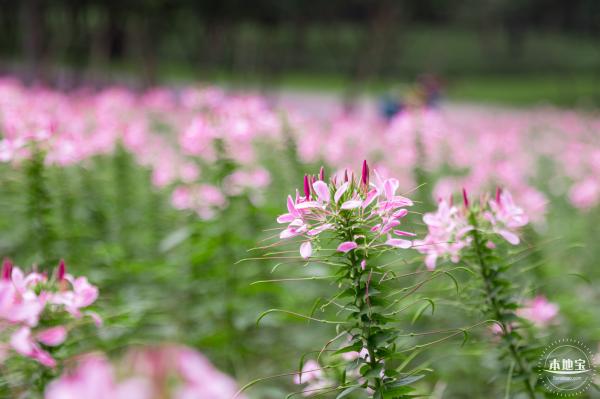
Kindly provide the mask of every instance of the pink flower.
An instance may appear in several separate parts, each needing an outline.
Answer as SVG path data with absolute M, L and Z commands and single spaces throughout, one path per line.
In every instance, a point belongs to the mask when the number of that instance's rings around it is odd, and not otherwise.
M 105 358 L 98 355 L 89 355 L 79 362 L 78 367 L 74 370 L 65 374 L 58 379 L 52 382 L 48 387 L 45 394 L 45 399 L 78 399 L 82 398 L 91 399 L 104 399 L 108 398 L 121 399 L 151 399 L 153 396 L 151 381 L 138 378 L 126 380 L 120 383 L 115 382 L 114 372 L 112 367 Z
M 294 383 L 299 384 L 306 383 L 317 380 L 322 377 L 323 373 L 322 372 L 321 367 L 316 361 L 312 360 L 307 360 L 302 367 L 302 371 L 294 376 Z
M 558 315 L 559 309 L 558 305 L 555 304 L 548 301 L 546 297 L 539 295 L 534 298 L 534 299 L 526 301 L 523 307 L 519 308 L 517 311 L 517 315 L 532 322 L 534 324 L 539 327 L 545 327 Z
M 414 240 L 414 247 L 421 253 L 426 255 L 425 260 L 425 264 L 429 270 L 435 270 L 438 258 L 447 258 L 454 263 L 458 263 L 460 251 L 471 242 L 471 238 L 466 234 L 473 229 L 468 223 L 464 213 L 444 200 L 441 200 L 438 205 L 438 210 L 434 213 L 426 213 L 423 218 L 424 223 L 428 226 L 428 235 L 422 240 Z
M 317 195 L 318 200 L 323 203 L 328 203 L 330 200 L 330 193 L 328 185 L 324 182 L 320 180 L 315 182 L 314 182 L 312 186 Z
M 68 274 L 64 277 L 71 285 L 72 290 L 67 290 L 61 291 L 51 296 L 50 303 L 63 305 L 66 311 L 77 317 L 81 317 L 80 309 L 87 307 L 94 303 L 98 296 L 98 288 L 89 283 L 86 277 L 81 277 L 75 278 Z
M 13 349 L 18 353 L 24 356 L 29 357 L 48 367 L 56 367 L 56 361 L 52 358 L 50 354 L 40 348 L 38 344 L 34 340 L 31 335 L 31 331 L 29 327 L 22 327 L 11 335 L 10 344 Z
M 497 193 L 495 200 L 490 200 L 489 205 L 491 212 L 486 212 L 485 216 L 492 225 L 493 231 L 500 235 L 512 245 L 517 245 L 520 241 L 519 237 L 516 233 L 518 229 L 528 223 L 528 219 L 522 208 L 516 206 L 513 201 L 512 197 L 508 191 L 504 190 Z
M 287 196 L 287 212 L 277 217 L 277 222 L 288 226 L 280 232 L 280 239 L 288 239 L 301 236 L 306 239 L 301 246 L 300 251 L 303 258 L 312 257 L 312 242 L 322 233 L 329 230 L 341 231 L 349 220 L 360 219 L 362 224 L 369 226 L 369 238 L 364 237 L 367 245 L 376 245 L 377 240 L 382 244 L 397 248 L 409 248 L 413 245 L 408 239 L 389 236 L 386 241 L 385 236 L 401 224 L 401 219 L 408 215 L 407 207 L 412 206 L 413 202 L 407 198 L 396 194 L 399 184 L 398 179 L 384 179 L 375 171 L 376 183 L 365 184 L 369 179 L 369 166 L 364 164 L 360 183 L 347 170 L 343 175 L 343 182 L 338 183 L 338 178 L 334 177 L 329 183 L 307 175 L 303 180 L 304 192 L 302 196 L 296 191 L 295 197 Z M 346 253 L 359 246 L 355 241 L 338 244 L 337 251 Z M 413 235 L 397 230 L 404 237 Z M 319 174 L 319 178 L 325 175 L 322 169 Z M 330 199 L 333 192 L 333 201 Z

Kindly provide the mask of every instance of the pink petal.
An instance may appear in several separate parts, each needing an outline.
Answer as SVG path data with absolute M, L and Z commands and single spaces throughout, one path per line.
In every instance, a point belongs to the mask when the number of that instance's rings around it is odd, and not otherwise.
M 428 270 L 433 271 L 436 267 L 437 255 L 435 254 L 430 254 L 428 255 L 427 255 L 425 260 L 425 264 Z
M 31 330 L 27 327 L 23 327 L 13 333 L 10 339 L 10 344 L 15 351 L 23 355 L 27 356 L 31 356 L 35 349 L 35 344 L 31 337 Z
M 67 329 L 63 326 L 59 326 L 55 327 L 49 328 L 39 332 L 36 336 L 37 340 L 46 345 L 51 346 L 57 346 L 63 343 L 67 336 Z
M 315 236 L 326 230 L 330 229 L 334 226 L 331 224 L 327 223 L 310 230 L 307 233 L 307 235 L 311 236 Z
M 417 235 L 414 233 L 398 230 L 393 230 L 394 234 L 401 236 L 405 236 L 414 237 Z
M 308 202 L 303 202 L 299 204 L 296 205 L 296 209 L 300 209 L 317 208 L 321 208 L 323 205 L 321 203 L 314 201 L 306 201 Z
M 366 261 L 364 258 L 361 262 L 361 269 L 364 271 L 366 267 Z
M 361 207 L 362 203 L 362 201 L 358 200 L 350 200 L 348 201 L 347 201 L 342 204 L 341 209 L 349 210 L 359 208 L 357 207 Z
M 339 200 L 347 190 L 349 186 L 349 182 L 346 182 L 340 186 L 336 192 L 334 196 L 334 201 L 337 203 Z
M 357 243 L 350 241 L 346 242 L 344 242 L 339 245 L 337 249 L 338 252 L 341 252 L 346 253 L 358 247 Z
M 317 195 L 318 199 L 322 202 L 329 202 L 330 200 L 330 192 L 327 184 L 320 180 L 313 183 L 313 188 Z
M 387 199 L 390 200 L 393 198 L 396 191 L 399 185 L 399 182 L 395 179 L 386 179 L 384 183 L 384 191 Z
M 291 196 L 288 195 L 287 202 L 287 204 L 288 212 L 292 214 L 295 213 L 295 205 L 293 200 Z
M 33 354 L 32 357 L 33 358 L 43 365 L 47 367 L 54 368 L 56 365 L 56 360 L 47 352 L 39 348 L 37 348 Z
M 309 259 L 312 254 L 312 245 L 310 241 L 305 241 L 307 242 L 302 243 L 300 247 L 300 254 L 303 259 Z
M 379 194 L 377 189 L 372 189 L 367 195 L 362 205 L 363 208 L 367 208 Z
M 281 215 L 277 218 L 277 222 L 280 223 L 288 223 L 294 220 L 295 218 L 295 216 L 293 214 L 289 213 Z
M 412 246 L 412 242 L 408 240 L 400 239 L 389 238 L 386 242 L 386 244 L 395 247 L 399 248 L 406 249 L 410 248 Z
M 518 245 L 520 241 L 519 236 L 507 230 L 499 230 L 498 233 L 499 234 L 511 244 L 514 245 Z

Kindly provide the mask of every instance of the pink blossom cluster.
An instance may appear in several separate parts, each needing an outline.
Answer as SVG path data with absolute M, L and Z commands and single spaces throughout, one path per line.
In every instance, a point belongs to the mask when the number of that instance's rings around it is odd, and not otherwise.
M 538 295 L 532 299 L 526 300 L 520 308 L 516 312 L 518 316 L 529 321 L 539 327 L 546 327 L 558 316 L 559 310 L 559 306 L 556 304 L 548 301 L 546 297 L 542 295 Z
M 545 328 L 555 321 L 559 314 L 559 306 L 555 303 L 550 302 L 544 295 L 538 295 L 534 298 L 525 300 L 521 306 L 516 311 L 517 316 L 531 323 L 538 328 Z M 503 334 L 502 328 L 497 324 L 492 324 L 491 329 L 492 333 L 499 335 Z M 508 325 L 509 330 L 514 329 L 517 324 L 514 322 Z
M 238 391 L 237 383 L 231 378 L 218 370 L 200 353 L 190 348 L 176 345 L 164 345 L 155 347 L 144 347 L 133 349 L 116 365 L 112 365 L 102 354 L 92 354 L 83 356 L 74 367 L 66 371 L 64 375 L 49 385 L 45 395 L 46 399 L 96 398 L 133 399 L 232 399 Z M 243 395 L 237 396 L 243 399 Z
M 45 151 L 45 161 L 50 165 L 65 166 L 82 163 L 97 155 L 111 154 L 119 144 L 132 154 L 137 162 L 152 171 L 152 182 L 158 187 L 170 186 L 174 191 L 173 198 L 175 207 L 195 210 L 202 217 L 210 217 L 212 209 L 222 206 L 221 196 L 228 196 L 230 192 L 249 191 L 254 199 L 260 200 L 260 192 L 270 181 L 267 171 L 258 167 L 256 148 L 261 141 L 274 142 L 281 129 L 279 116 L 262 97 L 245 94 L 230 94 L 213 87 L 200 88 L 189 87 L 178 90 L 155 88 L 141 94 L 122 88 L 110 88 L 97 92 L 81 90 L 77 92 L 65 93 L 45 88 L 27 88 L 13 80 L 3 78 L 0 82 L 0 130 L 4 134 L 0 142 L 0 162 L 18 163 L 30 157 L 33 149 Z M 218 156 L 233 160 L 237 169 L 224 183 L 208 181 L 202 172 L 216 160 Z M 193 198 L 197 192 L 213 192 L 219 190 L 221 195 L 210 195 L 207 207 L 192 200 L 185 201 L 184 195 Z M 241 182 L 242 176 L 251 180 Z
M 512 245 L 518 245 L 520 241 L 518 233 L 521 228 L 528 224 L 528 218 L 524 210 L 515 204 L 511 195 L 508 191 L 498 189 L 495 198 L 489 199 L 482 197 L 479 206 L 475 209 L 469 203 L 466 191 L 463 191 L 464 201 L 462 206 L 453 205 L 452 201 L 440 200 L 437 211 L 425 214 L 423 220 L 428 229 L 428 235 L 422 240 L 415 240 L 414 245 L 417 250 L 425 255 L 425 263 L 428 269 L 432 270 L 436 268 L 437 261 L 447 259 L 456 264 L 460 259 L 461 250 L 473 243 L 470 233 L 475 227 L 471 225 L 467 214 L 471 211 L 477 211 L 479 215 L 477 229 L 498 235 Z M 489 241 L 488 246 L 494 246 L 493 241 Z
M 51 367 L 56 366 L 56 360 L 42 346 L 51 347 L 60 345 L 67 339 L 69 326 L 52 324 L 52 320 L 56 320 L 58 315 L 65 313 L 76 319 L 80 319 L 85 315 L 90 316 L 98 326 L 102 321 L 96 313 L 87 310 L 83 310 L 95 302 L 98 296 L 98 289 L 89 283 L 86 277 L 74 277 L 66 272 L 64 261 L 60 263 L 53 278 L 49 280 L 46 274 L 34 271 L 26 275 L 9 261 L 5 260 L 2 269 L 2 277 L 0 281 L 0 334 L 5 337 L 1 346 L 3 359 L 9 356 L 9 349 L 13 350 L 19 354 L 33 359 L 46 366 Z M 44 317 L 44 323 L 39 322 Z
M 410 199 L 398 194 L 399 182 L 396 178 L 384 178 L 375 170 L 375 182 L 371 182 L 369 168 L 365 160 L 360 180 L 346 170 L 326 183 L 323 168 L 318 176 L 304 176 L 304 190 L 302 196 L 297 190 L 294 197 L 287 196 L 287 213 L 280 215 L 277 219 L 278 223 L 288 225 L 280 234 L 281 239 L 301 237 L 303 241 L 300 247 L 301 258 L 308 259 L 313 255 L 313 245 L 322 233 L 329 231 L 340 232 L 347 228 L 348 222 L 355 223 L 365 231 L 365 235 L 350 237 L 336 248 L 338 252 L 346 253 L 360 247 L 366 251 L 372 248 L 384 246 L 408 249 L 413 245 L 410 239 L 416 234 L 398 229 L 402 219 L 409 213 L 406 208 L 414 205 Z
M 319 118 L 313 118 L 296 109 L 290 111 L 290 124 L 297 133 L 299 156 L 307 162 L 323 161 L 336 168 L 346 168 L 356 159 L 377 159 L 375 166 L 378 170 L 386 169 L 400 180 L 402 187 L 413 187 L 417 185 L 415 171 L 417 167 L 427 172 L 436 182 L 434 186 L 434 198 L 446 197 L 463 187 L 481 192 L 498 185 L 509 189 L 534 222 L 543 220 L 549 196 L 567 196 L 576 208 L 589 209 L 600 203 L 600 184 L 596 178 L 600 173 L 600 155 L 598 137 L 600 117 L 551 108 L 520 111 L 507 109 L 451 105 L 437 109 L 407 109 L 386 123 L 368 108 L 365 112 L 335 113 Z M 545 175 L 550 169 L 540 167 L 540 161 L 551 162 L 551 176 Z M 550 192 L 545 192 L 546 177 L 552 178 Z M 453 171 L 452 176 L 447 176 L 447 170 Z

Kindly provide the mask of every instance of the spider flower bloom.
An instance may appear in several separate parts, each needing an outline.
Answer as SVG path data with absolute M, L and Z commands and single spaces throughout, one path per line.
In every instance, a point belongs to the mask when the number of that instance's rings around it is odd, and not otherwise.
M 495 200 L 489 200 L 489 211 L 485 212 L 484 216 L 490 223 L 494 232 L 502 236 L 508 242 L 513 245 L 519 244 L 520 240 L 517 234 L 517 230 L 528 223 L 528 218 L 525 214 L 524 210 L 514 204 L 511 194 L 507 191 L 503 191 L 498 188 Z
M 68 329 L 65 325 L 56 325 L 57 320 L 62 323 L 66 320 L 63 314 L 59 316 L 60 312 L 79 318 L 88 314 L 98 325 L 100 318 L 94 313 L 80 310 L 91 305 L 96 299 L 98 295 L 98 289 L 89 283 L 85 277 L 75 278 L 66 272 L 65 262 L 61 261 L 55 273 L 56 279 L 48 279 L 46 275 L 34 272 L 25 275 L 20 268 L 14 267 L 10 261 L 6 260 L 3 267 L 2 278 L 0 282 L 0 322 L 9 335 L 8 343 L 18 354 L 31 358 L 48 367 L 54 367 L 56 362 L 49 353 L 42 349 L 41 344 L 48 346 L 59 346 L 67 339 Z M 44 320 L 43 326 L 39 320 Z
M 461 249 L 470 244 L 471 239 L 467 233 L 473 228 L 468 224 L 465 212 L 457 207 L 444 200 L 439 200 L 438 209 L 435 213 L 426 213 L 423 218 L 424 223 L 428 226 L 428 235 L 422 240 L 415 241 L 415 248 L 421 253 L 426 255 L 425 264 L 429 270 L 435 270 L 438 259 L 449 259 L 454 263 L 459 262 Z
M 280 234 L 280 239 L 288 239 L 302 236 L 303 242 L 300 247 L 300 254 L 305 260 L 312 256 L 316 247 L 313 243 L 318 240 L 320 235 L 328 231 L 342 231 L 353 221 L 357 222 L 367 234 L 366 236 L 349 237 L 347 241 L 338 244 L 337 251 L 345 253 L 360 247 L 364 249 L 380 246 L 403 248 L 410 248 L 413 242 L 407 238 L 414 237 L 412 233 L 396 229 L 408 212 L 406 208 L 414 205 L 410 199 L 397 194 L 399 183 L 397 179 L 383 179 L 375 170 L 376 182 L 370 182 L 368 165 L 364 161 L 360 181 L 356 179 L 354 174 L 344 170 L 343 179 L 334 178 L 328 182 L 320 179 L 325 176 L 322 168 L 318 177 L 305 176 L 303 182 L 303 196 L 297 191 L 295 196 L 287 196 L 287 212 L 277 218 L 278 223 L 288 225 Z
M 519 308 L 516 313 L 519 316 L 531 322 L 538 327 L 544 327 L 551 323 L 555 319 L 559 312 L 559 308 L 557 304 L 549 302 L 546 297 L 539 295 L 525 302 L 523 307 Z
M 422 240 L 414 241 L 415 247 L 421 253 L 426 255 L 425 264 L 431 270 L 435 269 L 438 259 L 448 259 L 454 263 L 459 262 L 461 251 L 472 243 L 472 235 L 473 227 L 469 221 L 468 215 L 472 213 L 477 220 L 478 228 L 484 232 L 493 233 L 490 237 L 497 234 L 512 245 L 517 245 L 520 241 L 518 233 L 520 228 L 528 224 L 528 219 L 523 209 L 515 205 L 509 192 L 505 190 L 498 190 L 494 199 L 482 199 L 481 204 L 470 204 L 466 190 L 463 190 L 463 207 L 458 207 L 445 200 L 440 200 L 437 211 L 433 213 L 426 213 L 422 219 L 428 228 L 428 235 Z M 496 244 L 490 240 L 485 244 L 490 248 L 495 248 Z
M 125 357 L 114 366 L 101 354 L 92 354 L 82 357 L 74 369 L 68 371 L 57 380 L 49 385 L 45 395 L 45 399 L 90 398 L 143 399 L 167 398 L 176 399 L 232 399 L 238 390 L 236 382 L 230 377 L 216 369 L 202 354 L 190 348 L 177 345 L 161 345 L 135 348 L 128 351 Z M 242 399 L 245 397 L 239 394 L 238 398 Z M 115 374 L 115 369 L 122 371 Z

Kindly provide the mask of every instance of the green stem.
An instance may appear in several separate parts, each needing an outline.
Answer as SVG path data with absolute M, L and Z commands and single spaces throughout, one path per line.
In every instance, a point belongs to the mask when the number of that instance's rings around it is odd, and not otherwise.
M 46 184 L 45 167 L 44 163 L 45 159 L 44 153 L 36 148 L 33 148 L 31 157 L 26 164 L 26 171 L 28 195 L 27 214 L 29 221 L 29 226 L 31 227 L 30 236 L 34 238 L 37 250 L 43 264 L 46 264 L 55 260 L 53 257 L 53 246 L 56 238 L 51 219 L 52 217 L 52 207 L 51 198 Z
M 509 323 L 506 322 L 505 313 L 506 311 L 498 301 L 496 297 L 494 280 L 492 275 L 492 271 L 486 263 L 482 248 L 484 244 L 478 231 L 478 227 L 476 218 L 473 214 L 470 219 L 473 229 L 471 233 L 474 243 L 475 251 L 479 266 L 480 273 L 483 281 L 487 300 L 491 309 L 492 315 L 501 325 L 503 330 L 502 339 L 507 343 L 510 354 L 514 360 L 521 374 L 525 376 L 524 383 L 526 391 L 530 399 L 536 399 L 535 392 L 531 383 L 530 372 L 525 360 L 520 355 L 518 348 L 509 332 Z
M 364 306 L 365 300 L 361 294 L 361 280 L 366 271 L 363 271 L 360 265 L 360 261 L 356 255 L 355 251 L 350 251 L 348 254 L 348 259 L 351 265 L 351 274 L 352 282 L 355 292 L 354 304 L 360 309 Z M 364 342 L 366 342 L 366 347 L 369 357 L 369 362 L 371 369 L 375 369 L 381 364 L 381 360 L 377 356 L 376 348 L 372 343 L 372 339 L 370 341 L 372 320 L 370 314 L 367 322 L 365 322 L 361 316 L 357 321 L 358 326 L 361 331 L 361 336 Z M 350 223 L 347 219 L 344 239 L 347 241 L 353 241 L 354 235 L 353 229 L 349 225 Z M 382 380 L 378 375 L 373 378 L 373 383 L 376 392 L 382 385 Z

